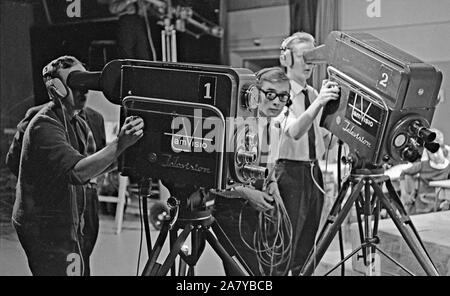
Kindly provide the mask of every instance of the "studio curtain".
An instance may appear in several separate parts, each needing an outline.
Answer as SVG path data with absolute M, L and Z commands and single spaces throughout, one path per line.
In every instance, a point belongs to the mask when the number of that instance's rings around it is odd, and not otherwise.
M 323 43 L 330 32 L 338 29 L 339 21 L 338 17 L 339 13 L 339 0 L 290 0 L 290 34 L 299 31 L 310 33 L 316 38 L 316 45 L 324 44 Z M 320 89 L 322 80 L 326 77 L 326 65 L 319 65 L 314 72 L 313 76 L 308 83 L 312 84 L 316 89 Z
M 317 11 L 315 27 L 315 32 L 316 46 L 324 43 L 328 35 L 331 31 L 338 30 L 339 22 L 339 0 L 317 0 Z M 326 64 L 316 66 L 312 79 L 312 83 L 314 87 L 320 91 L 321 83 L 326 77 Z
M 314 35 L 315 31 L 318 0 L 289 0 L 290 10 L 290 35 L 298 31 L 303 31 Z

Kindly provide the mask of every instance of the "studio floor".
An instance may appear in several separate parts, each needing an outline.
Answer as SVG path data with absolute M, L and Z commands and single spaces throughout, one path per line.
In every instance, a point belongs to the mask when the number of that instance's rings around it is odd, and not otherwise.
M 92 275 L 97 276 L 134 276 L 141 273 L 144 266 L 148 258 L 145 242 L 145 234 L 143 241 L 141 250 L 140 251 L 141 229 L 139 216 L 131 204 L 126 211 L 122 231 L 119 235 L 115 233 L 115 224 L 113 216 L 105 215 L 100 215 L 100 231 L 98 240 L 91 259 L 91 267 Z M 0 227 L 0 276 L 26 276 L 31 275 L 27 265 L 27 261 L 24 253 L 18 241 L 17 236 L 9 220 L 5 215 L 5 207 L 3 206 L 2 216 Z M 220 258 L 215 253 L 207 243 L 205 250 L 200 259 L 196 267 L 196 273 L 200 276 L 223 276 L 224 272 Z M 335 241 L 327 252 L 322 262 L 316 270 L 317 274 L 323 274 L 327 265 L 327 261 L 333 262 L 338 262 L 338 248 Z M 164 246 L 159 257 L 158 262 L 162 262 L 167 256 L 169 249 L 167 240 Z M 155 242 L 159 232 L 152 228 L 151 234 L 152 242 Z M 345 274 L 350 275 L 361 275 L 360 273 L 354 272 L 351 269 Z M 138 269 L 138 260 L 139 256 L 139 270 Z M 333 274 L 338 274 L 339 270 Z
M 100 216 L 100 230 L 98 239 L 91 258 L 91 274 L 95 276 L 133 276 L 140 275 L 148 258 L 144 232 L 141 228 L 139 212 L 138 199 L 132 198 L 126 207 L 121 234 L 116 234 L 116 227 L 114 216 L 103 213 L 108 211 L 103 210 Z M 450 211 L 445 211 L 420 215 L 410 216 L 430 255 L 441 275 L 450 275 L 450 215 Z M 27 276 L 31 274 L 28 268 L 26 256 L 19 243 L 17 236 L 10 219 L 12 210 L 11 197 L 0 198 L 0 276 Z M 400 235 L 398 230 L 390 219 L 382 219 L 379 226 L 380 248 L 409 269 L 414 275 L 425 275 L 423 270 Z M 206 247 L 196 266 L 196 275 L 203 276 L 221 276 L 225 275 L 221 260 L 207 243 Z M 338 238 L 336 236 L 315 270 L 314 275 L 320 276 L 325 274 L 340 261 Z M 345 256 L 354 249 L 360 246 L 357 224 L 353 223 L 343 224 L 343 232 Z M 362 264 L 361 256 L 355 256 L 345 264 L 345 276 L 363 276 L 366 270 Z M 380 256 L 380 275 L 394 276 L 407 275 L 383 256 Z M 169 252 L 168 239 L 165 243 L 157 262 L 162 264 Z M 152 243 L 156 242 L 159 232 L 151 227 L 151 235 Z M 330 274 L 339 277 L 342 271 L 338 268 Z M 190 241 L 189 236 L 186 245 L 190 248 Z

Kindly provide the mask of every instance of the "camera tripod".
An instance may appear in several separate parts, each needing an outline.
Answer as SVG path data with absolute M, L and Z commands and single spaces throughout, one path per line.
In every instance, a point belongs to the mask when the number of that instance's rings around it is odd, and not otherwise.
M 165 276 L 170 269 L 172 275 L 176 275 L 175 259 L 180 255 L 180 266 L 178 272 L 179 277 L 186 275 L 190 276 L 195 276 L 195 267 L 203 252 L 207 241 L 223 262 L 224 266 L 230 275 L 235 276 L 253 275 L 250 269 L 245 263 L 233 246 L 220 226 L 212 215 L 210 210 L 200 211 L 195 211 L 178 216 L 178 206 L 174 209 L 171 209 L 171 216 L 176 218 L 171 221 L 164 221 L 162 228 L 153 248 L 142 274 L 144 276 Z M 168 235 L 170 238 L 170 251 L 163 264 L 156 263 Z M 182 246 L 190 234 L 191 236 L 191 253 L 189 256 Z M 235 255 L 241 266 L 231 257 Z M 179 229 L 183 229 L 179 235 L 177 234 Z M 186 274 L 186 265 L 187 263 L 188 269 Z
M 374 259 L 377 250 L 409 275 L 415 275 L 376 245 L 381 241 L 377 235 L 381 206 L 385 209 L 406 242 L 409 248 L 427 275 L 432 276 L 438 276 L 439 274 L 424 246 L 422 241 L 410 218 L 406 212 L 395 190 L 389 177 L 385 175 L 383 169 L 358 169 L 352 171 L 350 175 L 344 182 L 336 200 L 320 233 L 315 247 L 310 253 L 302 268 L 301 275 L 312 275 L 316 266 L 320 261 L 353 206 L 355 204 L 361 245 L 344 258 L 325 275 L 329 274 L 344 263 L 362 249 L 364 263 L 366 270 L 366 275 L 372 275 L 375 264 Z M 351 186 L 350 196 L 342 207 L 342 205 Z M 388 191 L 387 195 L 381 190 L 384 183 Z M 362 224 L 364 219 L 364 229 Z

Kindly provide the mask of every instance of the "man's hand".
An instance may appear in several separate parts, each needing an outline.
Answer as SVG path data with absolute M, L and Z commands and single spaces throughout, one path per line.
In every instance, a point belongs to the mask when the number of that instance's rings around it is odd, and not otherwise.
M 332 81 L 326 80 L 322 81 L 322 86 L 319 94 L 318 95 L 316 99 L 322 107 L 326 105 L 330 100 L 335 100 L 339 98 L 340 94 L 340 90 L 337 83 Z
M 136 143 L 143 135 L 143 131 L 144 125 L 143 119 L 137 116 L 131 116 L 126 118 L 124 123 L 119 133 L 118 139 L 120 150 L 124 150 L 129 147 Z
M 267 187 L 267 193 L 271 196 L 280 196 L 280 195 L 277 183 L 276 181 L 273 181 L 269 183 Z
M 273 198 L 266 193 L 255 189 L 249 188 L 243 187 L 245 188 L 240 189 L 240 191 L 243 195 L 243 199 L 244 198 L 249 202 L 252 207 L 258 211 L 263 212 L 268 210 L 272 210 L 274 207 L 269 203 L 273 201 Z

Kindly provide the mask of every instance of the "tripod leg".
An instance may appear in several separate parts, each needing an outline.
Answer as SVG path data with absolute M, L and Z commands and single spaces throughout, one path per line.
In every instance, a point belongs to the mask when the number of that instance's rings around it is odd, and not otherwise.
M 342 207 L 341 206 L 344 200 L 348 190 L 350 186 L 350 181 L 348 178 L 343 184 L 342 188 L 339 192 L 338 196 L 332 207 L 325 223 L 322 228 L 318 238 L 317 241 L 321 240 L 323 236 L 330 224 L 334 224 L 333 223 L 337 214 L 341 211 Z
M 363 206 L 361 202 L 363 198 L 364 197 L 360 196 L 360 199 L 355 202 L 356 214 L 356 215 L 358 226 L 359 235 L 362 246 L 365 242 L 365 238 L 364 233 L 362 220 L 361 216 L 365 215 L 364 214 L 364 211 Z M 364 265 L 366 265 L 366 250 L 365 248 L 361 248 L 362 254 L 362 258 L 364 262 Z M 358 257 L 357 255 L 357 259 L 360 259 L 359 255 Z
M 186 274 L 186 269 L 187 265 L 185 261 L 184 261 L 181 256 L 180 258 L 178 272 L 178 276 L 185 276 Z M 188 256 L 188 249 L 185 249 L 183 245 L 181 252 L 186 256 Z M 171 247 L 172 249 L 172 244 Z
M 327 222 L 322 231 L 315 248 L 311 250 L 311 251 L 303 267 L 302 268 L 301 275 L 311 275 L 314 271 L 316 266 L 320 261 L 329 246 L 334 238 L 342 223 L 348 214 L 357 198 L 359 197 L 363 184 L 362 180 L 359 181 L 352 192 L 344 205 L 340 211 L 335 209 L 340 207 L 336 204 L 342 201 L 346 194 L 349 184 L 348 185 L 349 179 L 344 184 L 342 192 L 340 192 L 338 198 L 333 206 L 332 212 L 338 215 L 336 216 L 330 215 Z
M 178 237 L 173 246 L 169 254 L 160 269 L 157 274 L 159 276 L 163 276 L 167 274 L 170 268 L 174 265 L 176 257 L 177 257 L 183 245 L 191 231 L 192 231 L 193 227 L 192 225 L 188 224 L 181 233 Z
M 214 250 L 222 260 L 230 269 L 230 275 L 235 276 L 245 276 L 246 274 L 240 268 L 237 264 L 227 252 L 217 239 L 211 232 L 208 228 L 204 233 L 206 239 Z
M 217 221 L 214 221 L 211 227 L 218 240 L 219 240 L 228 252 L 229 256 L 235 256 L 240 263 L 249 275 L 253 276 L 254 272 L 252 271 L 248 265 L 235 248 L 231 241 L 230 240 L 226 235 L 223 229 L 222 229 Z
M 364 248 L 365 252 L 363 253 L 365 266 L 366 269 L 365 274 L 370 276 L 375 274 L 373 273 L 377 271 L 376 265 L 380 262 L 377 262 L 375 257 L 376 249 L 372 243 L 374 240 L 374 236 L 372 222 L 376 219 L 374 215 L 374 209 L 377 198 L 375 193 L 372 198 L 371 189 L 372 183 L 376 181 L 366 178 L 364 194 L 364 205 L 363 203 L 364 211 L 364 222 L 365 234 L 364 241 L 366 244 Z
M 172 250 L 173 247 L 177 238 L 177 230 L 172 230 L 174 231 L 170 231 L 169 237 L 169 241 L 170 249 Z M 175 275 L 176 273 L 175 263 L 171 268 L 171 275 Z M 181 263 L 181 257 L 180 259 L 180 265 Z
M 193 229 L 191 233 L 191 256 L 189 261 L 189 276 L 195 276 L 195 266 L 199 258 L 203 252 L 205 244 L 201 233 L 198 229 Z
M 168 234 L 169 230 L 169 222 L 164 222 L 163 226 L 152 250 L 150 253 L 150 256 L 146 264 L 142 273 L 142 276 L 149 276 L 154 270 L 156 262 L 157 259 L 163 246 Z
M 415 236 L 418 238 L 421 245 L 424 250 L 426 251 L 425 247 L 419 236 L 418 232 L 412 222 L 403 205 L 394 188 L 391 181 L 387 179 L 386 184 L 388 191 L 391 198 L 391 202 L 393 202 L 394 206 L 397 208 L 400 215 L 404 216 L 404 223 L 410 226 L 413 231 Z M 430 259 L 430 257 L 427 252 L 427 255 Z
M 431 276 L 433 275 L 438 276 L 439 274 L 428 254 L 409 217 L 406 213 L 397 195 L 393 190 L 392 184 L 387 180 L 387 186 L 389 193 L 389 198 L 385 196 L 378 184 L 374 182 L 372 184 L 373 189 L 380 199 L 382 204 L 386 209 L 389 215 L 404 239 L 418 261 L 426 273 L 426 274 Z M 409 229 L 406 227 L 408 224 L 411 228 Z

